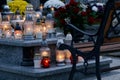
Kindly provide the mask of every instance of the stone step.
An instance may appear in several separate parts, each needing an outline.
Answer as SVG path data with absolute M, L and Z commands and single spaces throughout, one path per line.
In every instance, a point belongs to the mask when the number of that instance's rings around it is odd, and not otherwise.
M 32 67 L 27 67 L 16 65 L 11 65 L 0 63 L 0 80 L 68 80 L 68 78 L 71 68 L 72 65 L 68 64 L 70 65 L 61 66 L 59 67 L 55 65 L 53 65 L 49 68 L 42 68 L 36 69 Z M 100 59 L 101 69 L 105 69 L 110 67 L 110 63 L 112 62 L 112 59 L 110 58 L 103 57 Z M 89 63 L 88 70 L 90 71 L 94 71 L 95 67 L 95 62 L 94 60 L 90 60 Z M 78 80 L 85 77 L 84 75 L 79 72 L 76 72 L 74 79 L 74 80 Z M 83 63 L 83 62 L 79 63 L 77 65 L 77 70 L 84 70 Z

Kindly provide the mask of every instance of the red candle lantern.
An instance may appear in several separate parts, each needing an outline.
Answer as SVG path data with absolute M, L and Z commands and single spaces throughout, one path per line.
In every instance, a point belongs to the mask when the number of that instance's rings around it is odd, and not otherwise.
M 43 57 L 42 61 L 41 62 L 42 67 L 46 68 L 50 67 L 50 58 L 46 57 Z

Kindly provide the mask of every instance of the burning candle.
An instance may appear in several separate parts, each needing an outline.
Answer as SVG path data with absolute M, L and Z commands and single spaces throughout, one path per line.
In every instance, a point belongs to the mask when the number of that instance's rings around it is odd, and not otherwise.
M 12 34 L 11 30 L 8 30 L 4 31 L 5 38 L 11 38 Z
M 26 34 L 28 35 L 32 35 L 32 29 L 29 27 L 27 27 L 26 30 Z
M 54 14 L 54 7 L 51 7 L 51 13 Z
M 40 25 L 36 25 L 34 28 L 34 33 L 36 37 L 36 39 L 42 39 L 42 35 L 41 26 Z
M 50 67 L 50 58 L 46 57 L 43 57 L 42 61 L 41 62 L 42 67 L 46 68 Z
M 43 10 L 43 5 L 41 3 L 40 8 L 41 13 Z
M 1 27 L 2 25 L 3 31 L 7 30 L 11 30 L 11 24 L 8 22 L 2 22 Z
M 42 29 L 44 35 L 47 31 L 47 30 L 46 26 L 43 26 Z
M 33 24 L 31 23 L 26 23 L 24 26 L 24 35 L 33 35 Z
M 65 62 L 65 54 L 63 50 L 57 50 L 56 53 L 56 61 L 58 66 L 60 66 L 65 65 L 64 60 Z
M 78 62 L 84 62 L 84 61 L 83 57 L 79 56 L 78 57 Z
M 50 53 L 47 51 L 43 51 L 41 54 L 42 57 L 50 57 Z
M 16 39 L 22 39 L 22 31 L 18 30 L 17 29 L 14 33 L 15 40 Z
M 70 56 L 71 58 L 71 52 L 68 50 L 64 50 L 65 52 L 65 61 L 67 64 L 71 63 Z

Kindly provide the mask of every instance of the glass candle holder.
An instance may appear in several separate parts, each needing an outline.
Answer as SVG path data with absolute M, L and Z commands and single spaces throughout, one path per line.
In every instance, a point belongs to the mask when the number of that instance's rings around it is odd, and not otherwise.
M 48 57 L 43 57 L 41 61 L 41 64 L 43 68 L 49 68 L 50 66 L 50 58 Z
M 5 30 L 4 33 L 5 38 L 11 38 L 12 36 L 12 31 L 10 30 Z
M 24 23 L 24 35 L 33 35 L 33 22 L 29 21 L 31 22 L 28 21 Z
M 65 55 L 64 50 L 56 50 L 56 58 L 57 66 L 61 66 L 65 65 Z
M 47 47 L 44 47 L 40 48 L 41 57 L 50 57 L 50 49 Z
M 65 62 L 66 64 L 70 64 L 71 62 L 70 58 L 71 56 L 71 52 L 68 50 L 64 50 L 65 54 Z
M 11 30 L 12 28 L 10 23 L 6 21 L 3 21 L 1 24 L 1 26 L 4 32 L 6 30 Z
M 42 36 L 41 25 L 35 25 L 34 30 L 34 32 L 36 39 L 42 39 Z
M 48 44 L 46 40 L 46 38 L 45 40 L 43 36 L 43 39 L 41 43 L 40 53 L 42 58 L 45 57 L 49 57 L 50 59 L 50 53 L 51 55 L 50 51 L 51 53 L 49 46 L 48 48 Z
M 14 38 L 17 39 L 22 39 L 22 35 L 23 35 L 21 30 L 15 30 L 14 33 Z
M 41 23 L 42 29 L 42 36 L 46 36 L 48 30 L 45 23 Z
M 41 68 L 41 59 L 40 54 L 35 54 L 34 57 L 34 68 Z
M 78 57 L 78 62 L 84 62 L 84 61 L 83 57 L 79 56 Z
M 40 4 L 40 8 L 39 6 L 41 12 L 43 12 L 43 6 L 44 5 Z
M 14 31 L 14 38 L 17 39 L 22 39 L 22 34 L 23 36 L 21 26 L 20 27 L 19 23 L 16 23 L 16 25 Z

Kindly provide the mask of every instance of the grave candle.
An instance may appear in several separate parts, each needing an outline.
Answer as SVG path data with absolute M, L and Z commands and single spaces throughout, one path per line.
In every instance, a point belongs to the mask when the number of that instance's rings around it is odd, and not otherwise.
M 71 52 L 68 50 L 64 50 L 65 52 L 65 60 L 66 64 L 72 63 L 71 62 L 70 58 L 71 56 Z
M 21 28 L 17 22 L 14 32 L 14 35 L 15 39 L 22 39 L 22 32 Z
M 5 38 L 11 38 L 12 34 L 11 30 L 5 30 L 4 32 Z
M 29 22 L 26 22 L 24 25 L 24 35 L 33 35 L 33 23 Z
M 61 66 L 66 64 L 64 63 L 65 61 L 65 55 L 63 50 L 56 50 L 56 58 L 57 66 Z
M 50 58 L 48 57 L 43 57 L 41 63 L 42 67 L 46 68 L 50 67 Z

